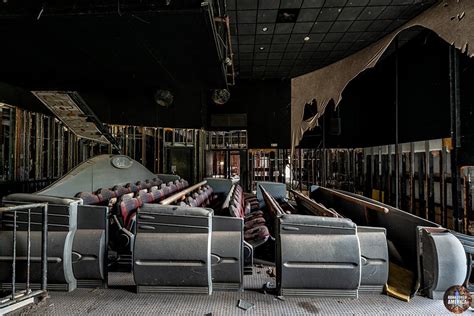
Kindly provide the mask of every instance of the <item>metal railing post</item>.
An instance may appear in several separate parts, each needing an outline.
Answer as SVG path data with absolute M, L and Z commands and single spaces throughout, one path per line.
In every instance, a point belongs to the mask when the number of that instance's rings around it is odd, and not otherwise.
M 26 293 L 27 295 L 30 291 L 30 269 L 31 249 L 31 209 L 28 209 L 28 214 L 27 233 L 27 272 L 26 289 Z
M 12 264 L 12 292 L 11 296 L 13 301 L 15 298 L 15 293 L 16 287 L 15 289 L 16 281 L 16 252 L 17 232 L 17 227 L 16 229 L 17 223 L 17 214 L 16 210 L 12 213 L 14 213 L 13 224 L 13 235 Z
M 41 267 L 42 273 L 41 290 L 46 291 L 47 287 L 47 259 L 48 237 L 47 239 L 48 233 L 48 204 L 45 204 L 42 215 L 42 233 L 41 242 L 42 246 L 41 251 Z
M 0 314 L 8 313 L 22 307 L 35 302 L 35 297 L 45 298 L 47 293 L 47 260 L 48 224 L 47 220 L 48 210 L 48 203 L 34 203 L 30 204 L 24 204 L 2 207 L 0 207 L 0 213 L 8 213 L 8 216 L 3 216 L 4 221 L 13 215 L 13 220 L 7 220 L 6 226 L 4 222 L 3 228 L 13 226 L 12 233 L 12 251 L 11 249 L 12 267 L 11 286 L 12 292 L 7 296 L 0 299 Z M 31 288 L 31 262 L 32 258 L 31 253 L 31 209 L 36 209 L 38 208 L 42 209 L 42 214 L 41 255 L 41 289 L 33 291 Z M 20 270 L 16 268 L 17 259 L 24 260 L 21 249 L 19 258 L 17 249 L 19 225 L 26 225 L 26 281 L 25 290 L 18 290 L 16 280 L 18 271 L 23 271 L 22 265 Z M 18 213 L 27 215 L 27 222 L 23 220 L 18 221 Z M 25 234 L 24 228 L 19 230 Z

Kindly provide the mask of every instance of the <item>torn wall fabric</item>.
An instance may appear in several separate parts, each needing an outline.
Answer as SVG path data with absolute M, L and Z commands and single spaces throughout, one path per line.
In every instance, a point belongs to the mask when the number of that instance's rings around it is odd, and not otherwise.
M 303 136 L 304 132 L 317 126 L 318 122 L 330 100 L 334 100 L 335 106 L 341 101 L 342 93 L 347 85 L 362 72 L 367 69 L 374 67 L 396 36 L 403 31 L 412 27 L 420 26 L 433 31 L 444 40 L 466 53 L 471 57 L 474 55 L 474 49 L 467 44 L 474 42 L 474 0 L 445 0 L 431 7 L 382 39 L 348 57 L 325 67 L 301 76 L 293 78 L 291 82 L 291 128 L 292 154 Z M 303 121 L 304 109 L 305 105 L 312 102 L 314 99 L 317 104 L 318 113 L 310 118 Z

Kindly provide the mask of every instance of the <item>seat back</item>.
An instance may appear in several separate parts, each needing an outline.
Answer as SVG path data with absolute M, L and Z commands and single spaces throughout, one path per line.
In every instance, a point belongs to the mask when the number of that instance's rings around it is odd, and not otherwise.
M 137 184 L 131 183 L 127 183 L 125 187 L 126 188 L 130 191 L 128 192 L 132 192 L 134 193 L 139 191 L 140 189 L 141 188 L 136 185 Z
M 466 257 L 463 246 L 459 239 L 452 234 L 446 228 L 428 227 L 418 227 L 417 243 L 418 247 L 417 252 L 420 288 L 420 292 L 433 299 L 443 300 L 446 290 L 454 284 L 459 285 L 463 284 L 468 273 L 468 267 Z
M 138 193 L 138 197 L 139 197 L 142 203 L 150 203 L 154 202 L 155 198 L 155 197 L 152 192 L 147 192 L 147 191 L 145 188 L 144 190 L 140 190 Z
M 104 188 L 100 188 L 96 193 L 100 200 L 102 202 L 106 203 L 111 199 L 115 197 L 116 197 L 116 195 L 115 191 L 108 189 Z
M 115 192 L 116 196 L 116 197 L 120 197 L 125 194 L 130 193 L 130 189 L 120 185 L 116 185 L 111 189 Z
M 258 181 L 256 184 L 257 189 L 256 196 L 260 204 L 260 208 L 261 208 L 266 205 L 265 204 L 264 197 L 261 188 L 263 187 L 269 194 L 275 198 L 275 200 L 280 201 L 286 200 L 287 191 L 286 186 L 286 184 L 282 183 L 272 182 Z
M 48 280 L 48 290 L 73 291 L 76 287 L 76 279 L 73 272 L 71 256 L 74 238 L 77 228 L 77 211 L 81 200 L 77 198 L 60 198 L 34 194 L 18 193 L 9 195 L 3 198 L 3 204 L 7 206 L 44 202 L 48 202 Z M 0 247 L 0 289 L 11 290 L 12 260 L 13 249 L 11 241 L 13 237 L 13 212 L 9 212 L 1 214 Z M 31 255 L 32 259 L 31 266 L 31 281 L 33 289 L 39 288 L 41 280 L 40 248 L 41 242 L 41 218 L 39 210 L 31 209 Z M 17 247 L 17 263 L 16 270 L 17 286 L 22 287 L 21 283 L 26 281 L 26 273 L 27 269 L 26 260 L 27 254 L 26 247 Z M 27 235 L 27 210 L 17 212 L 17 245 L 26 245 Z
M 138 208 L 141 204 L 139 199 L 135 198 L 129 198 L 125 199 L 122 199 L 119 204 L 119 208 L 121 217 L 123 222 L 122 226 L 128 230 L 129 230 L 132 216 L 138 209 Z
M 384 286 L 388 281 L 389 269 L 389 265 L 388 248 L 386 238 L 386 232 L 385 228 L 373 227 L 357 226 L 357 234 L 359 239 L 361 255 L 361 284 L 359 290 L 361 292 L 369 292 L 382 293 Z
M 419 226 L 428 227 L 440 227 L 439 225 L 422 218 L 390 206 L 368 198 L 344 191 L 328 189 L 323 187 L 312 187 L 311 198 L 322 203 L 327 207 L 331 207 L 337 210 L 338 213 L 345 217 L 349 218 L 357 224 L 362 226 L 381 227 L 386 229 L 387 240 L 391 241 L 402 258 L 406 268 L 417 274 L 417 238 Z M 388 209 L 388 212 L 376 211 L 375 207 Z
M 277 273 L 277 287 L 281 295 L 301 295 L 357 297 L 361 274 L 360 253 L 359 242 L 356 232 L 356 225 L 347 219 L 333 218 L 315 216 L 295 215 L 286 214 L 278 217 L 276 237 L 277 241 L 276 263 Z
M 212 269 L 213 289 L 218 290 L 243 290 L 243 285 L 244 264 L 243 255 L 244 248 L 243 231 L 243 220 L 239 218 L 226 217 L 220 216 L 214 216 L 212 220 L 212 252 L 211 256 L 212 264 Z
M 94 193 L 88 192 L 81 192 L 77 194 L 76 197 L 82 199 L 84 205 L 95 205 L 100 203 L 101 201 L 99 196 Z
M 180 292 L 203 293 L 212 294 L 211 266 L 212 210 L 189 207 L 165 206 L 157 204 L 144 204 L 137 213 L 137 230 L 134 247 L 134 260 L 133 269 L 137 292 L 169 292 L 173 293 Z
M 99 206 L 79 205 L 77 215 L 77 229 L 72 248 L 72 264 L 75 278 L 77 279 L 77 287 L 82 288 L 89 288 L 104 287 L 107 285 L 108 229 L 107 215 L 108 213 L 108 207 L 104 206 Z

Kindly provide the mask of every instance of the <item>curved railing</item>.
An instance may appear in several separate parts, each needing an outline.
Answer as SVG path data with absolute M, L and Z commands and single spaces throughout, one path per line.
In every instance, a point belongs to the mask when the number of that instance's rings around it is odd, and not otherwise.
M 185 189 L 165 199 L 160 202 L 161 205 L 169 205 L 177 201 L 178 201 L 184 197 L 188 194 L 205 185 L 206 183 L 207 185 L 207 181 L 203 181 L 199 183 Z

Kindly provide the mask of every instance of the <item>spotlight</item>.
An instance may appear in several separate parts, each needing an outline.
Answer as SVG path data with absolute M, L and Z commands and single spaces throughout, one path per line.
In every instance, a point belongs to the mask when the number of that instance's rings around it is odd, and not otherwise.
M 174 99 L 174 98 L 173 94 L 168 90 L 164 90 L 158 89 L 155 94 L 154 96 L 155 102 L 159 105 L 163 107 L 169 107 L 172 103 Z

